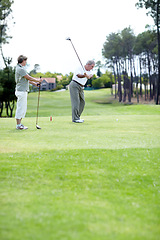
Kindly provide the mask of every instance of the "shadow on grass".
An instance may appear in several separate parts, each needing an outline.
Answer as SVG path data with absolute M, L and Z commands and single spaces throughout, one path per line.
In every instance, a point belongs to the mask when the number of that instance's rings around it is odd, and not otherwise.
M 109 95 L 99 99 L 93 100 L 93 102 L 100 104 L 110 104 L 117 106 L 134 105 L 132 104 L 137 105 L 141 104 L 144 105 L 148 104 L 149 105 L 153 105 L 155 104 L 154 100 L 149 100 L 148 98 L 146 101 L 144 95 L 143 97 L 139 97 L 139 102 L 137 102 L 137 97 L 135 97 L 135 96 L 131 98 L 131 102 L 129 102 L 127 98 L 125 102 L 124 102 L 122 98 L 122 102 L 119 102 L 119 97 L 117 96 L 116 100 L 114 95 Z
M 106 96 L 105 98 L 93 100 L 93 102 L 94 102 L 98 104 L 108 104 L 118 107 L 116 106 L 121 106 L 124 105 L 122 106 L 128 105 L 126 106 L 130 105 L 133 105 L 133 102 L 118 102 L 118 97 L 116 100 L 114 97 Z

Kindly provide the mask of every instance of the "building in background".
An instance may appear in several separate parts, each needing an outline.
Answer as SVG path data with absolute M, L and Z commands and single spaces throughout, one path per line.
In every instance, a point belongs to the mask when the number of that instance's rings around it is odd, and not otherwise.
M 48 90 L 52 90 L 52 89 L 56 88 L 56 78 L 41 78 L 43 79 L 40 87 L 40 90 L 44 91 Z

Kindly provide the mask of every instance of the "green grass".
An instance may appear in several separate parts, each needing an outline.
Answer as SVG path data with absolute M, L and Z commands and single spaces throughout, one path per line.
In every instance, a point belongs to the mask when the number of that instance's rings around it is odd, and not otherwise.
M 71 122 L 71 110 L 69 92 L 42 92 L 40 97 L 39 124 L 43 129 L 39 130 L 35 129 L 35 123 L 37 99 L 37 93 L 31 93 L 28 97 L 28 111 L 23 123 L 30 128 L 26 131 L 16 131 L 15 126 L 15 119 L 0 118 L 0 240 L 40 240 L 44 239 L 51 240 L 132 240 L 158 240 L 160 235 L 160 106 L 153 105 L 125 105 L 117 103 L 112 104 L 110 95 L 105 89 L 97 91 L 85 91 L 86 104 L 83 117 L 86 121 L 82 124 L 75 124 Z M 49 121 L 49 116 L 53 116 L 53 122 Z M 105 100 L 106 104 L 95 103 Z

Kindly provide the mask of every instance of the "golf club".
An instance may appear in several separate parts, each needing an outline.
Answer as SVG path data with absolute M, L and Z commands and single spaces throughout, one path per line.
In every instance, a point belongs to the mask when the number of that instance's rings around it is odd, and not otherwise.
M 69 37 L 65 39 L 68 40 L 71 42 L 71 43 L 76 54 L 82 67 L 85 73 L 87 71 L 85 70 L 83 65 L 81 61 L 75 48 L 72 42 L 70 37 Z
M 37 129 L 41 129 L 41 128 L 38 124 L 38 114 L 39 106 L 40 92 L 40 84 L 37 84 L 37 86 L 39 86 L 38 100 L 37 108 L 37 112 L 36 123 L 36 127 Z M 41 80 L 41 77 L 40 78 Z

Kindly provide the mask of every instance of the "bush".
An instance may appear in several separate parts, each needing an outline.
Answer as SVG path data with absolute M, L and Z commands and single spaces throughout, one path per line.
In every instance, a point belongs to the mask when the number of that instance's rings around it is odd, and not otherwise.
M 100 79 L 101 79 L 103 83 L 105 88 L 110 88 L 112 84 L 111 77 L 110 79 L 110 75 L 106 70 L 106 73 L 101 76 Z
M 107 72 L 100 77 L 92 80 L 92 85 L 95 89 L 99 89 L 104 87 L 105 88 L 111 88 L 112 84 L 112 79 L 111 81 L 112 77 L 112 74 L 110 72 L 106 71 Z
M 94 79 L 92 82 L 92 85 L 94 89 L 99 89 L 103 87 L 104 87 L 104 86 L 103 82 L 101 78 L 96 78 L 98 79 Z
M 57 85 L 55 89 L 54 87 L 51 91 L 55 91 L 63 89 L 63 85 Z
M 64 87 L 62 88 L 66 88 L 67 84 L 68 86 L 70 82 L 70 80 L 66 79 L 67 80 L 62 80 L 60 81 L 60 85 Z

